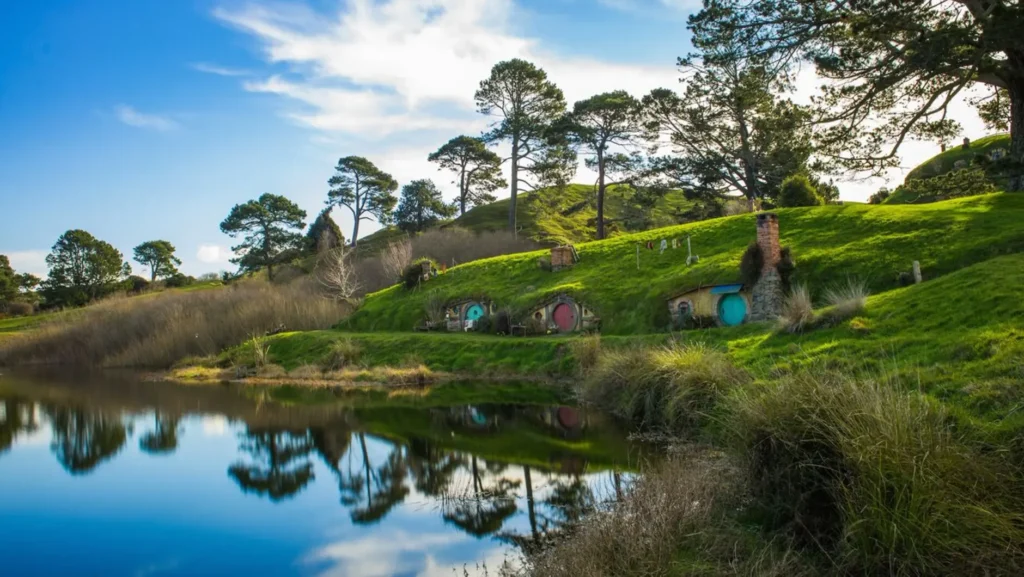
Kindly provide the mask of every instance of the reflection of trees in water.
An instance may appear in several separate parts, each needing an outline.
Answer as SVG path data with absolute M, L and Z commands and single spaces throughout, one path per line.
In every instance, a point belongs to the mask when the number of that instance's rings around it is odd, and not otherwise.
M 61 407 L 50 405 L 43 405 L 43 409 L 51 423 L 53 437 L 51 448 L 60 463 L 70 474 L 84 474 L 90 472 L 101 462 L 115 455 L 125 444 L 127 437 L 127 430 L 120 416 L 110 415 L 98 412 L 93 412 L 77 407 Z
M 173 453 L 177 449 L 180 431 L 180 417 L 164 414 L 156 411 L 154 415 L 155 421 L 154 430 L 146 433 L 141 436 L 139 444 L 141 450 L 153 455 L 160 455 Z
M 34 403 L 25 399 L 12 397 L 0 399 L 0 453 L 4 452 L 12 446 L 16 437 L 21 434 L 30 434 L 38 429 L 34 407 Z
M 315 449 L 312 435 L 307 431 L 265 430 L 248 428 L 246 432 L 240 435 L 241 440 L 239 450 L 249 454 L 254 462 L 249 464 L 239 462 L 229 467 L 228 473 L 245 492 L 251 492 L 268 497 L 273 501 L 279 501 L 293 496 L 305 488 L 314 477 L 313 465 L 309 458 L 310 453 Z
M 507 519 L 516 513 L 517 507 L 513 491 L 521 485 L 520 481 L 499 477 L 486 484 L 481 474 L 477 456 L 469 457 L 472 488 L 471 495 L 447 494 L 442 499 L 442 516 L 446 521 L 453 524 L 469 534 L 478 537 L 494 534 L 501 529 Z M 489 461 L 484 468 L 491 469 Z M 505 469 L 503 465 L 498 472 Z
M 341 503 L 351 509 L 350 517 L 356 524 L 370 524 L 381 520 L 397 505 L 403 501 L 410 491 L 406 484 L 408 469 L 404 453 L 401 446 L 394 446 L 382 466 L 375 468 L 371 465 L 366 444 L 365 434 L 359 433 L 358 438 L 362 456 L 362 471 L 357 471 L 352 467 L 351 450 L 348 471 L 339 473 L 339 489 L 341 493 Z
M 504 541 L 513 544 L 526 554 L 534 554 L 571 533 L 583 518 L 597 509 L 598 501 L 590 485 L 578 475 L 567 477 L 553 477 L 547 497 L 538 502 L 533 499 L 532 474 L 529 467 L 524 467 L 524 477 L 527 489 L 527 503 L 530 532 L 526 534 L 509 531 L 500 533 L 498 537 Z
M 417 491 L 432 497 L 438 497 L 443 495 L 451 483 L 456 472 L 465 465 L 465 458 L 452 451 L 448 451 L 441 449 L 429 441 L 420 439 L 412 439 L 407 448 L 407 458 L 410 470 L 415 480 L 414 485 Z

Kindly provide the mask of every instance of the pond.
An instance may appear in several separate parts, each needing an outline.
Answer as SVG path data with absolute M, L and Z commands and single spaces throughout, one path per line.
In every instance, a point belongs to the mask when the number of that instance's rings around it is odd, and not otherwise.
M 137 576 L 250 574 L 255 575 L 426 576 L 477 575 L 484 565 L 493 576 L 501 564 L 550 539 L 590 509 L 614 500 L 646 457 L 642 447 L 629 443 L 608 418 L 568 406 L 485 404 L 450 406 L 410 406 L 385 402 L 363 406 L 349 398 L 313 403 L 282 403 L 240 386 L 183 386 L 143 381 L 134 374 L 103 373 L 74 375 L 0 375 L 0 551 L 4 576 L 69 575 Z

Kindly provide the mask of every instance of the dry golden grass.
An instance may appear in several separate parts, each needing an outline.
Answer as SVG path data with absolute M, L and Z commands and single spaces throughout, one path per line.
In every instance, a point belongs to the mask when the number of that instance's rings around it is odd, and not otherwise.
M 780 329 L 790 333 L 800 333 L 812 327 L 815 320 L 812 300 L 809 291 L 806 286 L 800 285 L 795 287 L 785 299 L 781 313 L 778 319 Z
M 88 307 L 73 316 L 62 316 L 31 331 L 0 342 L 0 365 L 31 364 L 73 364 L 90 366 L 164 368 L 187 356 L 208 356 L 272 330 L 304 331 L 329 328 L 350 313 L 350 306 L 322 298 L 311 283 L 302 281 L 282 286 L 250 280 L 221 289 L 190 292 L 171 292 L 140 298 L 115 298 Z

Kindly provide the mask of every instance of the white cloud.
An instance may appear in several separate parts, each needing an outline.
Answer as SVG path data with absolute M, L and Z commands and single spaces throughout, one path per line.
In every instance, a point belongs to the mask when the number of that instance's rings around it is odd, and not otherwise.
M 628 86 L 639 95 L 659 86 L 676 84 L 677 75 L 673 67 L 615 64 L 588 58 L 567 57 L 545 50 L 538 40 L 513 33 L 516 8 L 512 0 L 351 0 L 340 14 L 318 15 L 300 11 L 282 12 L 259 6 L 239 11 L 217 10 L 214 16 L 260 39 L 268 62 L 289 64 L 294 80 L 279 76 L 245 84 L 248 90 L 275 93 L 303 103 L 308 110 L 287 112 L 288 117 L 316 129 L 380 135 L 427 129 L 465 131 L 484 126 L 486 121 L 476 114 L 472 95 L 495 63 L 518 56 L 537 63 L 563 89 L 569 102 L 600 92 Z
M 228 421 L 222 416 L 216 415 L 214 416 L 204 416 L 202 419 L 202 431 L 204 436 L 209 437 L 219 437 L 225 435 L 228 425 Z
M 196 257 L 200 262 L 208 264 L 215 264 L 228 263 L 230 259 L 234 257 L 233 251 L 223 246 L 212 244 L 201 244 L 197 251 Z
M 246 76 L 250 75 L 250 72 L 240 69 L 236 69 L 203 62 L 194 63 L 190 66 L 196 70 L 202 72 L 222 76 L 233 77 Z
M 11 251 L 7 252 L 0 249 L 0 254 L 7 255 L 13 269 L 18 273 L 31 273 L 44 279 L 48 273 L 48 268 L 45 261 L 45 257 L 50 253 L 46 250 Z
M 153 114 L 142 113 L 130 106 L 122 104 L 115 107 L 114 111 L 118 119 L 123 123 L 127 125 L 139 128 L 151 129 L 159 131 L 169 131 L 177 129 L 180 125 L 169 118 Z
M 453 532 L 412 534 L 402 531 L 396 531 L 388 535 L 374 534 L 363 538 L 336 542 L 310 552 L 303 561 L 308 564 L 330 563 L 331 567 L 319 573 L 320 577 L 336 576 L 355 577 L 384 577 L 401 574 L 421 576 L 451 573 L 451 567 L 441 571 L 433 553 L 466 540 L 466 536 Z

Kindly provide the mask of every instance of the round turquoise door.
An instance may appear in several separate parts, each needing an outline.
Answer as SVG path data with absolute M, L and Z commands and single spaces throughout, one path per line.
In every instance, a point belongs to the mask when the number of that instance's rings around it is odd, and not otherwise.
M 479 319 L 484 316 L 484 310 L 481 305 L 477 304 L 471 304 L 466 310 L 465 316 L 467 320 L 475 321 Z
M 735 326 L 743 323 L 747 315 L 747 304 L 745 299 L 739 294 L 729 294 L 724 296 L 719 300 L 718 307 L 718 316 L 721 323 L 726 326 Z

